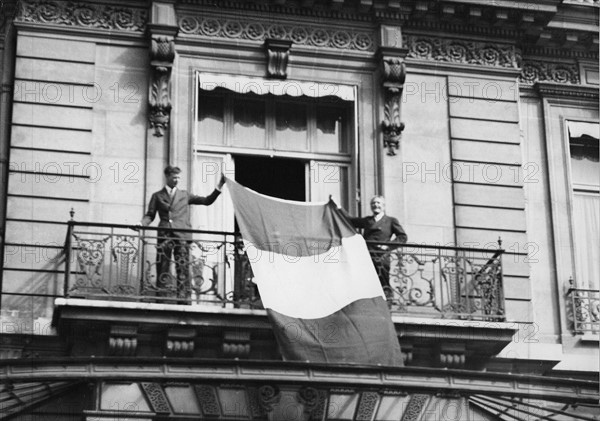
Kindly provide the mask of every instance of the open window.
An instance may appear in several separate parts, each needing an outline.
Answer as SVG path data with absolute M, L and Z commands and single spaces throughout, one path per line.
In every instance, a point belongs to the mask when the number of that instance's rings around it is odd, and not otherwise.
M 599 137 L 600 127 L 598 123 L 572 121 L 567 121 L 567 127 L 569 143 L 570 170 L 572 201 L 572 218 L 575 264 L 575 287 L 582 289 L 599 290 L 600 274 L 600 187 Z
M 205 74 L 198 73 L 194 149 L 196 178 L 194 184 L 205 180 L 201 170 L 221 161 L 224 173 L 256 191 L 290 200 L 311 201 L 327 201 L 330 195 L 341 205 L 353 211 L 354 204 L 349 200 L 356 181 L 353 154 L 355 150 L 355 87 L 291 81 L 278 81 Z M 213 229 L 227 229 L 228 222 L 224 220 L 219 227 L 212 221 Z M 202 191 L 201 186 L 194 186 L 194 191 Z M 215 213 L 226 210 L 215 208 Z

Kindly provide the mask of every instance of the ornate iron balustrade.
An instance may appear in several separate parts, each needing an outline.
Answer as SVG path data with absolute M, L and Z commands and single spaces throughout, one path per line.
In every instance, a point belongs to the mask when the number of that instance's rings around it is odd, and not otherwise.
M 571 288 L 567 291 L 567 295 L 570 299 L 570 316 L 573 326 L 574 333 L 591 333 L 600 334 L 600 290 L 581 289 Z
M 504 251 L 500 249 L 495 250 L 424 245 L 400 245 L 393 243 L 368 243 L 369 250 L 392 312 L 419 314 L 429 317 L 438 317 L 477 320 L 489 320 L 504 321 L 505 315 L 502 276 L 502 255 Z
M 125 225 L 82 223 L 70 220 L 66 244 L 65 296 L 131 301 L 139 301 L 184 304 L 208 304 L 234 308 L 263 308 L 253 277 L 253 273 L 240 236 L 235 233 L 191 230 L 176 230 L 190 235 L 193 241 L 178 240 L 173 232 L 150 227 L 139 228 Z M 427 316 L 477 320 L 504 320 L 504 303 L 502 285 L 502 250 L 496 250 L 420 245 L 401 245 L 390 243 L 368 244 L 374 265 L 382 282 L 392 312 Z
M 195 230 L 168 230 L 151 227 L 136 227 L 123 225 L 84 223 L 69 221 L 66 245 L 65 296 L 130 301 L 139 301 L 181 304 L 210 304 L 230 307 L 263 308 L 253 279 L 248 259 L 243 250 L 241 238 L 233 233 Z M 191 241 L 180 239 L 182 234 L 190 235 Z

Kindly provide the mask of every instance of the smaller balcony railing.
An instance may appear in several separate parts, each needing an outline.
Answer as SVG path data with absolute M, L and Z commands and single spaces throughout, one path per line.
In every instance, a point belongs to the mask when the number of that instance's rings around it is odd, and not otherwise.
M 569 300 L 572 325 L 574 333 L 587 333 L 600 334 L 600 291 L 598 290 L 570 288 L 567 293 Z
M 254 282 L 251 266 L 238 233 L 177 229 L 176 233 L 189 235 L 190 241 L 174 239 L 173 231 L 155 228 L 69 221 L 65 250 L 65 278 L 64 293 L 66 297 L 195 305 L 210 305 L 228 308 L 262 308 L 259 292 Z M 504 320 L 504 302 L 502 284 L 502 250 L 496 250 L 420 245 L 401 245 L 386 243 L 370 244 L 369 248 L 374 265 L 382 282 L 392 312 L 438 318 L 442 317 L 475 320 Z

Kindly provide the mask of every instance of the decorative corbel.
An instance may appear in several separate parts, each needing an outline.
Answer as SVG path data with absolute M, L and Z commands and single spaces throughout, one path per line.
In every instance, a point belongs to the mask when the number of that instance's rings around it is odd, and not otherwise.
M 383 141 L 384 147 L 388 149 L 387 154 L 391 156 L 395 155 L 395 150 L 399 149 L 401 134 L 405 126 L 401 119 L 401 98 L 406 76 L 406 71 L 404 62 L 404 58 L 408 54 L 408 49 L 403 47 L 403 40 L 400 26 L 383 24 L 379 28 L 380 36 L 380 42 L 379 55 L 383 69 L 382 70 L 382 82 L 384 94 L 384 119 L 382 123 Z
M 137 349 L 137 338 L 138 330 L 136 326 L 111 326 L 109 336 L 109 355 L 122 356 L 135 356 Z
M 162 137 L 169 128 L 171 105 L 170 83 L 173 64 L 175 56 L 175 38 L 179 29 L 175 9 L 175 2 L 168 0 L 152 0 L 150 5 L 151 13 L 151 21 L 147 26 L 151 40 L 150 51 L 151 65 L 149 91 L 149 125 L 154 131 L 154 136 Z
M 194 352 L 196 332 L 194 328 L 190 327 L 184 327 L 177 326 L 168 328 L 165 344 L 164 355 L 168 357 L 192 357 Z
M 250 332 L 234 331 L 224 331 L 223 335 L 222 352 L 224 357 L 231 358 L 247 358 L 250 352 Z
M 171 105 L 170 88 L 171 71 L 175 54 L 174 37 L 170 36 L 160 35 L 158 36 L 153 36 L 151 42 L 151 72 L 152 78 L 150 86 L 149 101 L 150 108 L 149 113 L 149 121 L 150 127 L 154 129 L 154 136 L 162 137 L 169 126 Z
M 267 57 L 267 75 L 272 78 L 287 79 L 287 69 L 289 60 L 290 50 L 292 45 L 292 41 L 277 39 L 271 39 L 269 38 L 265 40 L 265 46 Z
M 388 149 L 387 154 L 391 156 L 396 155 L 395 150 L 399 149 L 401 134 L 405 127 L 404 123 L 401 120 L 401 98 L 406 75 L 404 60 L 396 55 L 391 56 L 382 51 L 383 78 L 384 100 L 384 119 L 382 123 L 383 141 L 384 147 Z

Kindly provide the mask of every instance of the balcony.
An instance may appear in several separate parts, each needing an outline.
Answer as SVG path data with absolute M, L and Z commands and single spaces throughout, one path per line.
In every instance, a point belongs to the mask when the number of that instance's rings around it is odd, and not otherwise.
M 259 293 L 253 279 L 250 260 L 269 256 L 254 256 L 251 251 L 245 252 L 240 236 L 236 233 L 189 230 L 194 239 L 188 246 L 189 253 L 177 252 L 177 248 L 186 248 L 166 238 L 157 237 L 157 228 L 146 227 L 136 232 L 131 226 L 69 222 L 66 245 L 65 297 L 122 301 L 132 301 L 229 308 L 263 309 Z M 380 279 L 389 280 L 389 285 L 384 288 L 392 313 L 403 313 L 428 317 L 470 320 L 504 321 L 504 304 L 502 286 L 502 250 L 477 249 L 422 245 L 403 245 L 389 251 L 382 251 L 381 246 L 398 246 L 391 243 L 368 244 Z
M 569 310 L 572 327 L 574 333 L 583 334 L 591 334 L 596 335 L 600 334 L 600 290 L 570 288 L 567 293 Z
M 64 297 L 55 300 L 54 325 L 72 339 L 71 349 L 72 355 L 85 356 L 100 352 L 106 355 L 187 356 L 191 357 L 275 359 L 279 357 L 273 334 L 254 281 L 250 262 L 259 257 L 250 249 L 246 251 L 239 235 L 234 233 L 190 230 L 193 240 L 172 256 L 164 251 L 179 246 L 159 237 L 157 228 L 69 221 L 65 246 L 65 268 Z M 502 283 L 502 250 L 472 249 L 423 245 L 368 244 L 379 278 L 389 281 L 389 287 L 384 288 L 403 352 L 406 364 L 463 367 L 469 366 L 469 358 L 475 368 L 481 368 L 485 361 L 502 350 L 516 330 L 514 325 L 503 323 L 505 319 Z M 385 252 L 381 246 L 396 247 Z

